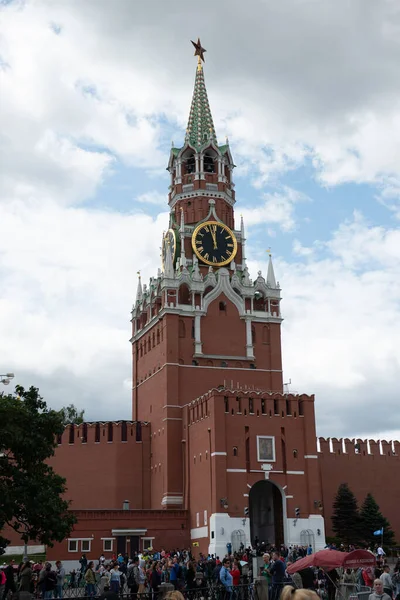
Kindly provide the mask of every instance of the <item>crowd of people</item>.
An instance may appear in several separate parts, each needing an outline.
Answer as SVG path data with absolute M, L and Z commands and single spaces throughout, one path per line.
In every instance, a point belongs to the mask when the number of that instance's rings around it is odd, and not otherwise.
M 122 594 L 127 594 L 134 598 L 138 595 L 153 600 L 157 600 L 164 583 L 169 583 L 176 591 L 192 597 L 192 591 L 217 588 L 223 591 L 223 600 L 236 600 L 250 597 L 242 591 L 250 587 L 255 577 L 259 576 L 266 580 L 269 600 L 295 600 L 292 596 L 286 599 L 283 592 L 288 583 L 296 590 L 304 590 L 323 600 L 349 600 L 350 596 L 362 590 L 372 591 L 369 600 L 400 600 L 400 561 L 391 569 L 381 548 L 376 549 L 376 566 L 354 570 L 335 569 L 327 571 L 310 567 L 289 576 L 286 569 L 289 565 L 313 552 L 312 545 L 274 548 L 257 542 L 254 547 L 245 549 L 242 544 L 238 552 L 233 552 L 229 543 L 225 557 L 200 554 L 196 560 L 190 550 L 148 551 L 131 558 L 127 555 L 112 556 L 111 560 L 102 555 L 96 561 L 88 560 L 84 553 L 80 560 L 80 568 L 67 573 L 61 561 L 57 561 L 53 567 L 50 562 L 32 564 L 28 561 L 16 567 L 13 560 L 0 574 L 0 600 L 6 600 L 18 591 L 31 593 L 37 598 L 48 600 L 55 598 L 61 599 L 66 596 L 89 597 L 99 596 L 104 600 L 118 600 Z M 262 566 L 253 573 L 253 558 L 262 556 Z M 343 548 L 338 549 L 351 551 L 355 547 Z M 305 596 L 298 596 L 298 600 L 305 600 Z

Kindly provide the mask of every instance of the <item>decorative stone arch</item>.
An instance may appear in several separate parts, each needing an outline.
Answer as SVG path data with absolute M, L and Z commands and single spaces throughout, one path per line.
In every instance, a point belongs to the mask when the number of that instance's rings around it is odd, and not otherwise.
M 259 538 L 260 542 L 270 543 L 280 545 L 288 542 L 286 495 L 285 491 L 278 483 L 267 479 L 257 481 L 249 491 L 249 506 L 250 528 L 251 541 L 253 545 L 256 534 Z M 260 535 L 273 537 L 276 539 L 261 539 Z
M 213 290 L 204 298 L 204 309 L 207 313 L 208 308 L 212 302 L 218 298 L 222 293 L 235 305 L 238 311 L 240 316 L 244 316 L 245 310 L 244 303 L 242 299 L 232 288 L 230 284 L 229 272 L 226 268 L 221 268 L 218 272 L 218 279 L 217 284 Z
M 303 546 L 307 546 L 311 545 L 313 549 L 314 552 L 315 550 L 315 535 L 313 531 L 309 529 L 305 529 L 307 530 L 302 530 L 300 533 L 300 544 Z
M 232 552 L 238 552 L 242 543 L 245 548 L 246 544 L 246 537 L 245 532 L 241 529 L 237 529 L 239 530 L 234 530 L 231 535 Z

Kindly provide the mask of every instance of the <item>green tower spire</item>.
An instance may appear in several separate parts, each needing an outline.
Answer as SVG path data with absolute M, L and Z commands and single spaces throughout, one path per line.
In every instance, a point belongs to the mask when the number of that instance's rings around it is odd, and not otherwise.
M 205 49 L 201 47 L 200 40 L 196 43 L 192 42 L 196 49 L 195 56 L 198 55 L 198 61 L 193 94 L 188 123 L 186 132 L 185 141 L 191 144 L 194 148 L 199 149 L 211 140 L 217 146 L 217 140 L 206 89 L 202 64 L 203 56 Z

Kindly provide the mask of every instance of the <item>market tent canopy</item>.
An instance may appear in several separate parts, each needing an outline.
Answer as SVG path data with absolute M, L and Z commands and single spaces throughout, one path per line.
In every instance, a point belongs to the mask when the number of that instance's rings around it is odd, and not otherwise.
M 375 556 L 367 550 L 358 549 L 346 554 L 345 559 L 342 566 L 345 568 L 354 569 L 361 567 L 365 568 L 375 566 L 376 562 Z
M 304 558 L 299 560 L 292 564 L 287 568 L 287 572 L 290 574 L 312 566 L 319 567 L 323 567 L 327 569 L 333 569 L 342 566 L 345 553 L 335 550 L 321 550 Z
M 334 550 L 322 550 L 299 560 L 292 564 L 287 568 L 287 572 L 290 574 L 297 572 L 309 567 L 322 567 L 328 570 L 341 567 L 350 568 L 369 567 L 375 565 L 376 560 L 373 554 L 366 550 L 356 550 L 349 553 L 346 553 Z

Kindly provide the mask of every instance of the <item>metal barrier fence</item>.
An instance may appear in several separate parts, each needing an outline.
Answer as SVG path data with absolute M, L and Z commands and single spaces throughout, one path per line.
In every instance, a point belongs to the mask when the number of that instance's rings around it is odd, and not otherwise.
M 182 593 L 186 600 L 258 600 L 257 585 L 251 584 L 244 584 L 237 586 L 233 586 L 231 592 L 226 592 L 224 586 L 215 584 L 211 584 L 204 587 L 204 582 L 202 582 L 202 587 L 193 587 L 189 589 L 184 586 L 176 588 Z M 131 593 L 125 584 L 118 594 L 119 600 L 161 600 L 172 586 L 162 584 L 156 592 L 150 589 L 143 593 Z M 102 586 L 96 585 L 93 594 L 89 595 L 86 587 L 67 588 L 63 590 L 63 598 L 77 600 L 90 600 L 90 598 L 99 597 L 103 592 Z

